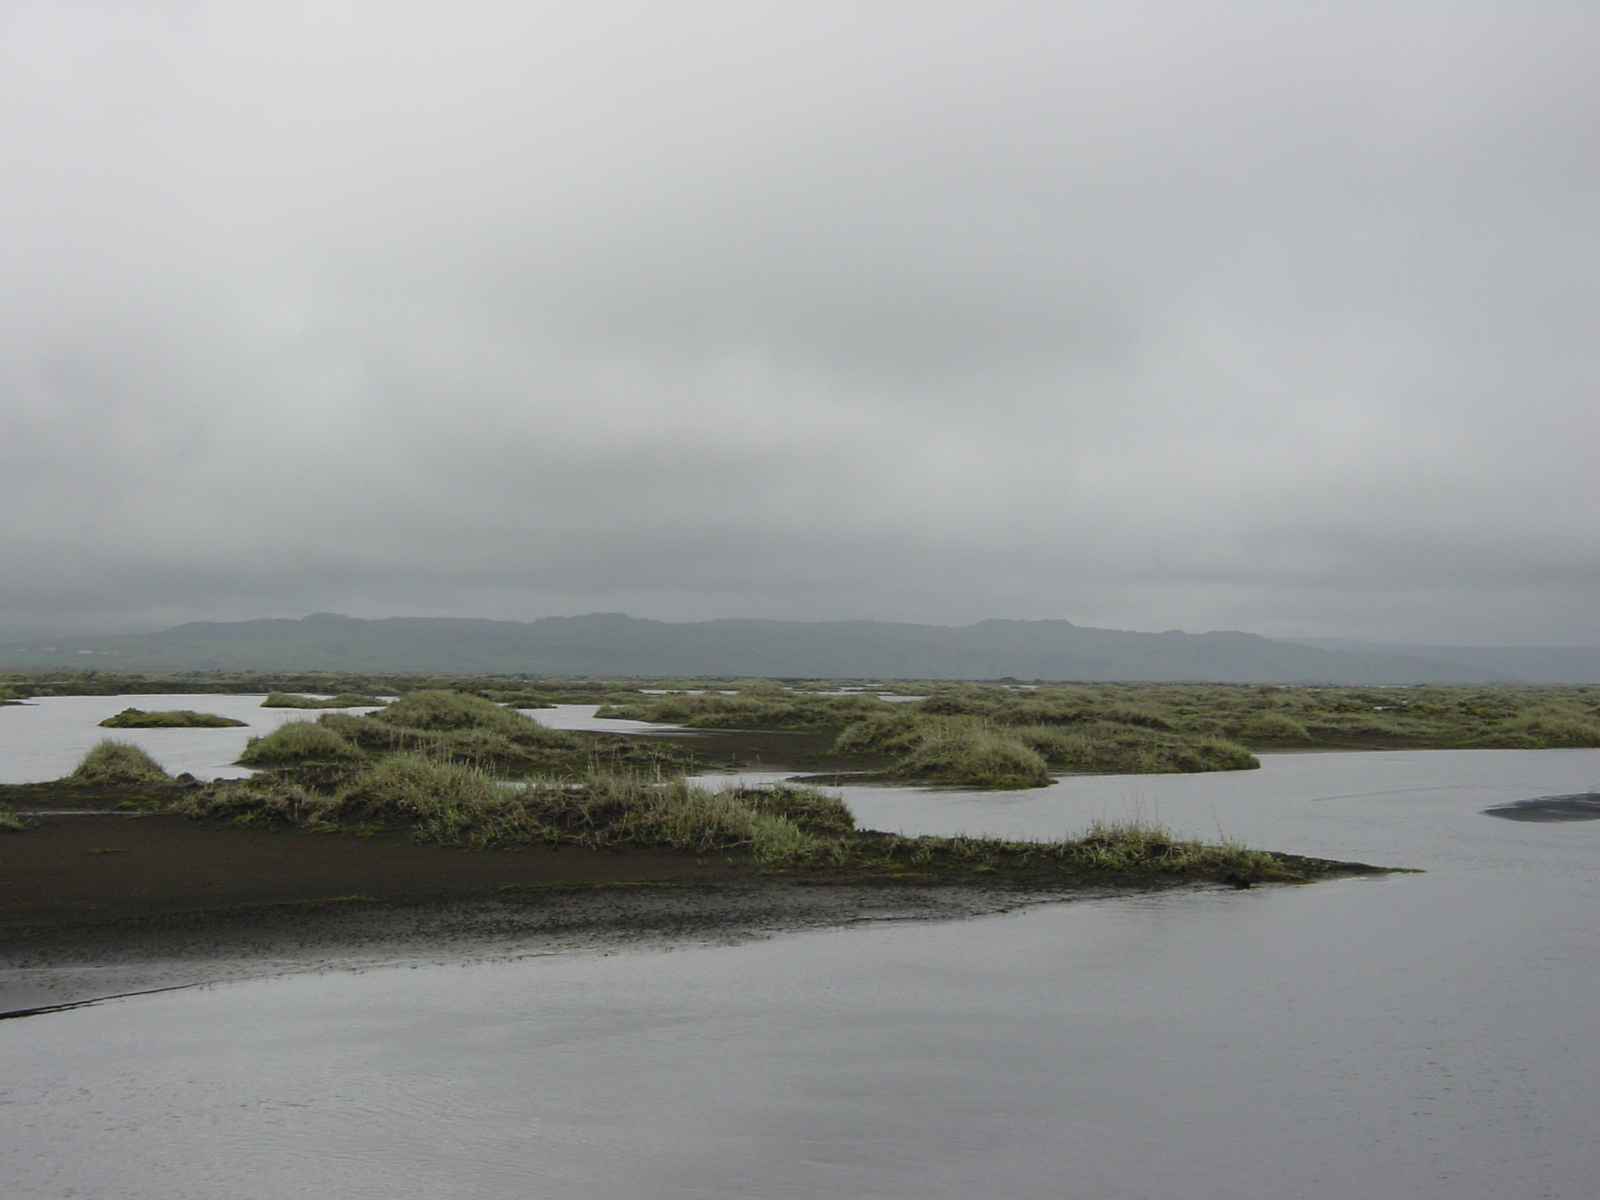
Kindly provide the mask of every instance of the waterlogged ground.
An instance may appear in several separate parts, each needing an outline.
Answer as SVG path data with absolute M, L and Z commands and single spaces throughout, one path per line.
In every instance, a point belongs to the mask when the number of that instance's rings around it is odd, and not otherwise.
M 865 825 L 909 831 L 1060 835 L 1095 817 L 1143 813 L 1189 832 L 1313 854 L 1425 868 L 1427 873 L 1274 888 L 1091 900 L 964 922 L 877 921 L 731 946 L 686 940 L 612 953 L 577 950 L 536 958 L 295 975 L 150 996 L 0 1024 L 0 1177 L 16 1197 L 449 1198 L 737 1199 L 1318 1200 L 1399 1196 L 1438 1200 L 1589 1200 L 1600 1192 L 1592 1092 L 1600 1067 L 1591 996 L 1600 949 L 1600 822 L 1524 823 L 1482 815 L 1497 803 L 1600 791 L 1600 750 L 1276 754 L 1248 774 L 1062 780 L 1050 789 L 1005 795 L 846 788 Z

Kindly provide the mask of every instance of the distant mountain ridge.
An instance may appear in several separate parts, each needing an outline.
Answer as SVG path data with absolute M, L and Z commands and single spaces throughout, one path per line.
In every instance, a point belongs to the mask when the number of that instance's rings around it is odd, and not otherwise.
M 1342 653 L 1385 654 L 1430 659 L 1497 673 L 1528 683 L 1577 686 L 1600 683 L 1600 647 L 1468 647 L 1422 644 L 1391 644 L 1342 639 L 1292 639 L 1295 643 Z
M 871 621 L 801 622 L 743 619 L 674 623 L 610 613 L 520 622 L 465 618 L 390 618 L 370 620 L 319 612 L 305 618 L 191 623 L 154 633 L 33 641 L 0 647 L 0 667 L 123 670 L 257 670 L 673 677 L 711 676 L 894 679 L 1018 679 L 1153 682 L 1392 684 L 1427 682 L 1506 682 L 1510 677 L 1491 668 L 1419 657 L 1328 649 L 1240 632 L 1144 633 L 1081 627 L 1065 620 L 989 620 L 959 627 Z

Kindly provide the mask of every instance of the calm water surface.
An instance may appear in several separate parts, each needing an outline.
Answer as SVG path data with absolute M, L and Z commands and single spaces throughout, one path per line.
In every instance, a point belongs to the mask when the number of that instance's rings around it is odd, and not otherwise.
M 105 738 L 134 743 L 145 749 L 172 774 L 187 772 L 203 779 L 242 777 L 253 772 L 234 764 L 249 738 L 267 733 L 288 720 L 313 720 L 323 711 L 366 712 L 372 709 L 303 710 L 261 708 L 266 693 L 250 695 L 175 694 L 150 695 L 41 697 L 22 705 L 0 706 L 0 784 L 39 782 L 56 779 L 70 772 L 93 745 Z M 189 709 L 245 721 L 247 726 L 216 729 L 104 729 L 97 723 L 131 706 L 150 711 Z
M 0 1177 L 16 1197 L 438 1198 L 970 1200 L 1269 1200 L 1415 1197 L 1427 1200 L 1589 1200 L 1600 1194 L 1595 1003 L 1600 822 L 1532 825 L 1480 815 L 1491 803 L 1596 790 L 1600 751 L 1468 751 L 1272 755 L 1258 773 L 1068 780 L 1041 791 L 999 797 L 902 789 L 845 789 L 866 825 L 912 831 L 1059 835 L 1095 817 L 1142 813 L 1192 832 L 1312 853 L 1425 868 L 1428 873 L 1316 885 L 1083 902 L 965 923 L 868 925 L 733 946 L 290 977 L 154 996 L 0 1024 Z

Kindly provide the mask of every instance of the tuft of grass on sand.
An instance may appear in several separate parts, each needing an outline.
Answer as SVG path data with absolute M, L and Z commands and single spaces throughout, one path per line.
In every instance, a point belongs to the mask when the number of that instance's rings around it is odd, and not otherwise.
M 242 720 L 191 710 L 168 710 L 146 711 L 133 706 L 99 722 L 100 727 L 113 728 L 207 728 L 244 727 L 248 724 Z
M 70 781 L 100 785 L 119 785 L 169 782 L 172 777 L 145 750 L 131 743 L 106 738 L 90 749 L 72 773 L 65 778 Z

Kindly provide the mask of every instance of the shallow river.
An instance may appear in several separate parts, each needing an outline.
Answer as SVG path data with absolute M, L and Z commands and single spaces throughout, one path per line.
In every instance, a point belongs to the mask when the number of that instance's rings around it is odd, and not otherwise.
M 1491 803 L 1600 790 L 1600 750 L 1275 754 L 1256 772 L 1206 776 L 1070 779 L 1042 791 L 1001 796 L 894 789 L 845 789 L 865 825 L 914 831 L 1060 835 L 1098 816 L 1147 815 L 1193 833 L 1308 853 L 1423 868 L 1427 873 L 1289 887 L 1080 902 L 957 924 L 869 924 L 748 944 L 296 976 L 212 986 L 0 1024 L 0 1173 L 6 1197 L 389 1198 L 620 1200 L 878 1200 L 1269 1200 L 1370 1198 L 1591 1200 L 1600 1193 L 1596 1027 L 1600 822 L 1520 823 L 1481 815 Z

